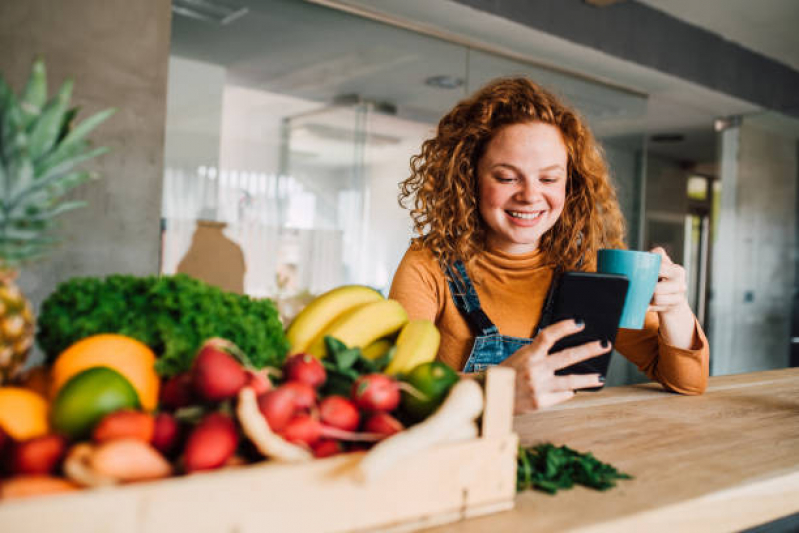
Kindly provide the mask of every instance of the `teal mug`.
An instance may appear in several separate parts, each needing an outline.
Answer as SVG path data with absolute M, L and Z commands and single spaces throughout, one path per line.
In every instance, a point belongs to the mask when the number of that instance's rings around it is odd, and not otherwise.
M 611 249 L 601 249 L 598 253 L 598 272 L 623 275 L 628 278 L 629 283 L 619 328 L 636 329 L 643 329 L 646 313 L 651 301 L 658 280 L 661 261 L 661 256 L 655 253 L 639 251 Z

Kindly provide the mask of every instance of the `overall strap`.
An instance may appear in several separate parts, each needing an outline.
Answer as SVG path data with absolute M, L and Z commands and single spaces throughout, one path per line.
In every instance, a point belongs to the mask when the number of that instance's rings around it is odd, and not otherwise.
M 559 265 L 554 270 L 551 283 L 546 296 L 539 321 L 539 322 L 535 329 L 533 337 L 537 337 L 542 328 L 542 324 L 547 324 L 551 323 L 551 314 L 553 311 L 554 300 L 563 270 Z M 579 263 L 582 264 L 582 258 Z
M 474 286 L 466 271 L 465 266 L 461 260 L 457 260 L 453 265 L 447 265 L 445 268 L 447 280 L 454 302 L 457 308 L 464 316 L 478 336 L 485 336 L 497 334 L 498 330 L 482 309 L 479 299 Z

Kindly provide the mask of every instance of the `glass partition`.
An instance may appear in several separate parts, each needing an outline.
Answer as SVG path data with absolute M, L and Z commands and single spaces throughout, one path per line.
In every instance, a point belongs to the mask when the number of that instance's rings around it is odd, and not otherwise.
M 483 52 L 321 6 L 284 0 L 244 1 L 249 13 L 226 25 L 174 15 L 170 67 L 163 209 L 163 273 L 183 271 L 255 296 L 277 298 L 287 318 L 302 300 L 340 284 L 363 283 L 387 293 L 394 272 L 412 236 L 410 216 L 397 204 L 398 183 L 409 175 L 409 160 L 434 132 L 439 118 L 465 96 L 495 77 L 524 74 L 566 98 L 588 119 L 606 151 L 635 247 L 640 224 L 643 136 L 621 126 L 642 118 L 646 108 L 646 97 L 589 80 Z M 213 253 L 221 245 L 227 252 Z

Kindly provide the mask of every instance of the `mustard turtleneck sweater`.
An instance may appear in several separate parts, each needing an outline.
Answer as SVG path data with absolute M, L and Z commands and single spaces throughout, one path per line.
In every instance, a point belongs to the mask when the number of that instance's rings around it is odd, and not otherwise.
M 483 310 L 504 336 L 530 338 L 539 321 L 543 303 L 552 279 L 554 267 L 544 262 L 542 255 L 538 251 L 520 255 L 513 255 L 497 251 L 486 251 L 479 255 L 468 273 L 476 288 Z M 403 304 L 411 319 L 428 319 L 436 324 L 441 334 L 441 342 L 438 359 L 458 370 L 464 367 L 472 348 L 474 336 L 468 324 L 453 302 L 445 276 L 432 253 L 424 249 L 410 249 L 406 253 L 395 274 L 389 296 Z M 665 344 L 659 336 L 657 314 L 652 312 L 647 315 L 643 330 L 620 329 L 614 347 L 649 377 L 673 391 L 685 394 L 701 394 L 707 386 L 709 347 L 704 333 L 697 322 L 692 349 L 681 349 Z

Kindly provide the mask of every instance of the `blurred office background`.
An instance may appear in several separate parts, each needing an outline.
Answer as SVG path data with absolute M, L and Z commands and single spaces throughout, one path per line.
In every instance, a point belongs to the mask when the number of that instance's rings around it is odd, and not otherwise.
M 196 236 L 199 221 L 240 247 L 246 267 L 242 289 L 253 296 L 274 298 L 286 305 L 344 283 L 365 283 L 386 292 L 411 236 L 409 215 L 397 205 L 397 184 L 409 174 L 409 159 L 433 132 L 440 117 L 458 101 L 497 76 L 526 75 L 564 97 L 587 118 L 605 151 L 628 225 L 628 246 L 644 250 L 660 244 L 688 270 L 690 303 L 711 338 L 711 373 L 724 374 L 799 365 L 797 313 L 797 201 L 799 118 L 799 4 L 791 0 L 748 1 L 744 0 L 518 0 L 500 3 L 481 0 L 152 0 L 130 3 L 119 0 L 5 0 L 0 9 L 0 69 L 13 85 L 20 86 L 36 53 L 46 58 L 52 87 L 67 75 L 76 77 L 76 97 L 87 111 L 115 105 L 121 112 L 96 134 L 115 150 L 95 164 L 105 178 L 76 194 L 90 201 L 88 209 L 71 214 L 64 230 L 69 242 L 50 262 L 25 272 L 21 283 L 37 303 L 60 281 L 76 275 L 175 273 Z M 610 384 L 636 382 L 643 377 L 621 358 L 614 359 Z

